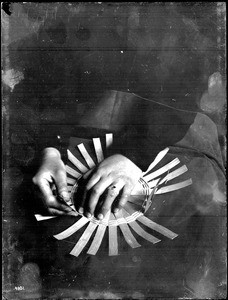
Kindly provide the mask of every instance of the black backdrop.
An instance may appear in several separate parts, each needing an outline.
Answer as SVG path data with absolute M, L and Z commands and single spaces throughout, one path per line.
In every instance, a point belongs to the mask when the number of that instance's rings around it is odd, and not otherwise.
M 46 252 L 40 252 L 37 238 L 39 230 L 31 215 L 31 210 L 34 205 L 30 188 L 31 178 L 36 170 L 35 161 L 40 145 L 41 136 L 48 132 L 48 138 L 57 133 L 67 137 L 72 124 L 78 124 L 78 118 L 84 115 L 89 105 L 93 105 L 106 90 L 116 90 L 135 94 L 172 107 L 206 114 L 214 121 L 217 127 L 219 141 L 224 159 L 225 111 L 225 92 L 224 88 L 225 70 L 225 4 L 213 2 L 132 3 L 128 2 L 117 3 L 113 2 L 103 3 L 52 3 L 12 3 L 10 7 L 11 15 L 3 14 L 3 83 L 3 164 L 4 174 L 3 197 L 4 273 L 6 294 L 13 292 L 21 266 L 26 262 L 35 262 L 41 265 L 45 262 L 49 271 L 52 266 L 50 245 L 46 245 Z M 213 296 L 218 295 L 216 286 Z M 172 291 L 179 288 L 174 285 Z M 142 295 L 147 296 L 146 289 Z M 54 283 L 56 278 L 49 280 Z M 153 296 L 151 291 L 147 294 Z

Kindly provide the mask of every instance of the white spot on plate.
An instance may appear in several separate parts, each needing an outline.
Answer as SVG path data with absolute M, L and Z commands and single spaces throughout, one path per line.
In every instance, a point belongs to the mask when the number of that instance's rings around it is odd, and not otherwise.
M 4 71 L 2 74 L 2 79 L 5 85 L 8 85 L 6 86 L 10 87 L 11 91 L 13 91 L 14 87 L 22 80 L 24 79 L 24 76 L 22 72 L 12 69 L 11 69 Z

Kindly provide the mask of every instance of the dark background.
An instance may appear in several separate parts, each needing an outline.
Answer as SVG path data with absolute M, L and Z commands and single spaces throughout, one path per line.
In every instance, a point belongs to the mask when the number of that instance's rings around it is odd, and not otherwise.
M 22 236 L 24 226 L 30 222 L 29 207 L 33 205 L 28 186 L 35 169 L 34 162 L 39 146 L 39 136 L 49 129 L 64 135 L 71 124 L 77 123 L 77 117 L 84 114 L 88 103 L 95 102 L 103 91 L 111 89 L 133 93 L 176 108 L 201 112 L 209 116 L 217 126 L 219 140 L 225 162 L 225 20 L 225 4 L 213 2 L 121 3 L 29 3 L 10 3 L 10 16 L 3 12 L 3 102 L 3 167 L 4 171 L 3 194 L 4 265 L 5 279 L 5 290 L 9 292 L 14 289 L 17 274 L 24 262 L 39 262 L 36 247 L 36 236 L 32 229 L 27 236 Z M 25 198 L 25 186 L 28 192 Z

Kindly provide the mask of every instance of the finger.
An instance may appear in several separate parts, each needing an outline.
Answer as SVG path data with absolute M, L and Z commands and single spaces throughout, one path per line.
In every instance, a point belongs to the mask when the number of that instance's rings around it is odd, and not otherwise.
M 92 187 L 98 183 L 100 179 L 100 175 L 98 173 L 94 173 L 96 174 L 93 174 L 89 181 L 87 183 L 85 187 L 85 188 L 82 198 L 81 204 L 79 206 L 78 212 L 82 214 L 84 213 L 84 208 L 88 193 Z
M 86 185 L 86 189 L 89 190 L 95 185 L 96 185 L 101 178 L 99 174 L 96 172 L 89 180 Z
M 120 192 L 124 186 L 124 182 L 122 181 L 118 181 L 120 182 L 115 182 L 111 184 L 111 185 L 108 189 L 108 191 L 104 201 L 98 213 L 98 219 L 103 219 L 109 210 L 110 210 L 113 203 L 118 196 Z
M 55 181 L 56 186 L 58 194 L 59 197 L 62 198 L 63 201 L 68 202 L 70 198 L 69 195 L 67 185 L 67 176 L 65 170 L 59 170 L 55 175 L 54 181 Z
M 87 212 L 86 216 L 89 217 L 94 214 L 94 212 L 100 197 L 104 192 L 111 184 L 112 183 L 112 179 L 110 178 L 101 178 L 101 179 L 91 190 L 91 194 L 90 192 L 88 203 L 86 203 L 86 206 Z
M 82 178 L 84 179 L 88 179 L 90 175 L 94 172 L 94 169 L 92 169 L 90 170 L 83 175 Z
M 128 200 L 128 199 L 131 194 L 131 192 L 133 188 L 131 184 L 126 184 L 123 188 L 121 195 L 114 209 L 113 208 L 114 213 L 118 212 L 121 208 L 123 208 Z
M 62 211 L 54 208 L 48 208 L 48 212 L 52 215 L 65 215 L 65 212 Z
M 51 208 L 50 207 L 67 212 L 71 211 L 71 208 L 69 207 L 65 204 L 59 203 L 55 197 L 54 196 L 51 190 L 50 185 L 48 181 L 44 179 L 39 179 L 38 184 L 38 186 L 42 195 L 42 198 L 47 209 Z

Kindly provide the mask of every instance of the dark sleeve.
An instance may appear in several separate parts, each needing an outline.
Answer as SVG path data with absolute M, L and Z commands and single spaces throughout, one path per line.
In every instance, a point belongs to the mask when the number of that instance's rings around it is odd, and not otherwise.
M 121 132 L 114 141 L 112 153 L 120 153 L 128 158 L 145 171 L 150 163 L 154 160 L 155 156 L 162 150 L 167 147 L 173 145 L 182 139 L 195 119 L 196 113 L 182 110 L 178 110 L 171 107 L 162 105 L 153 101 L 145 101 L 139 98 L 133 98 L 133 107 L 131 104 L 130 116 Z

